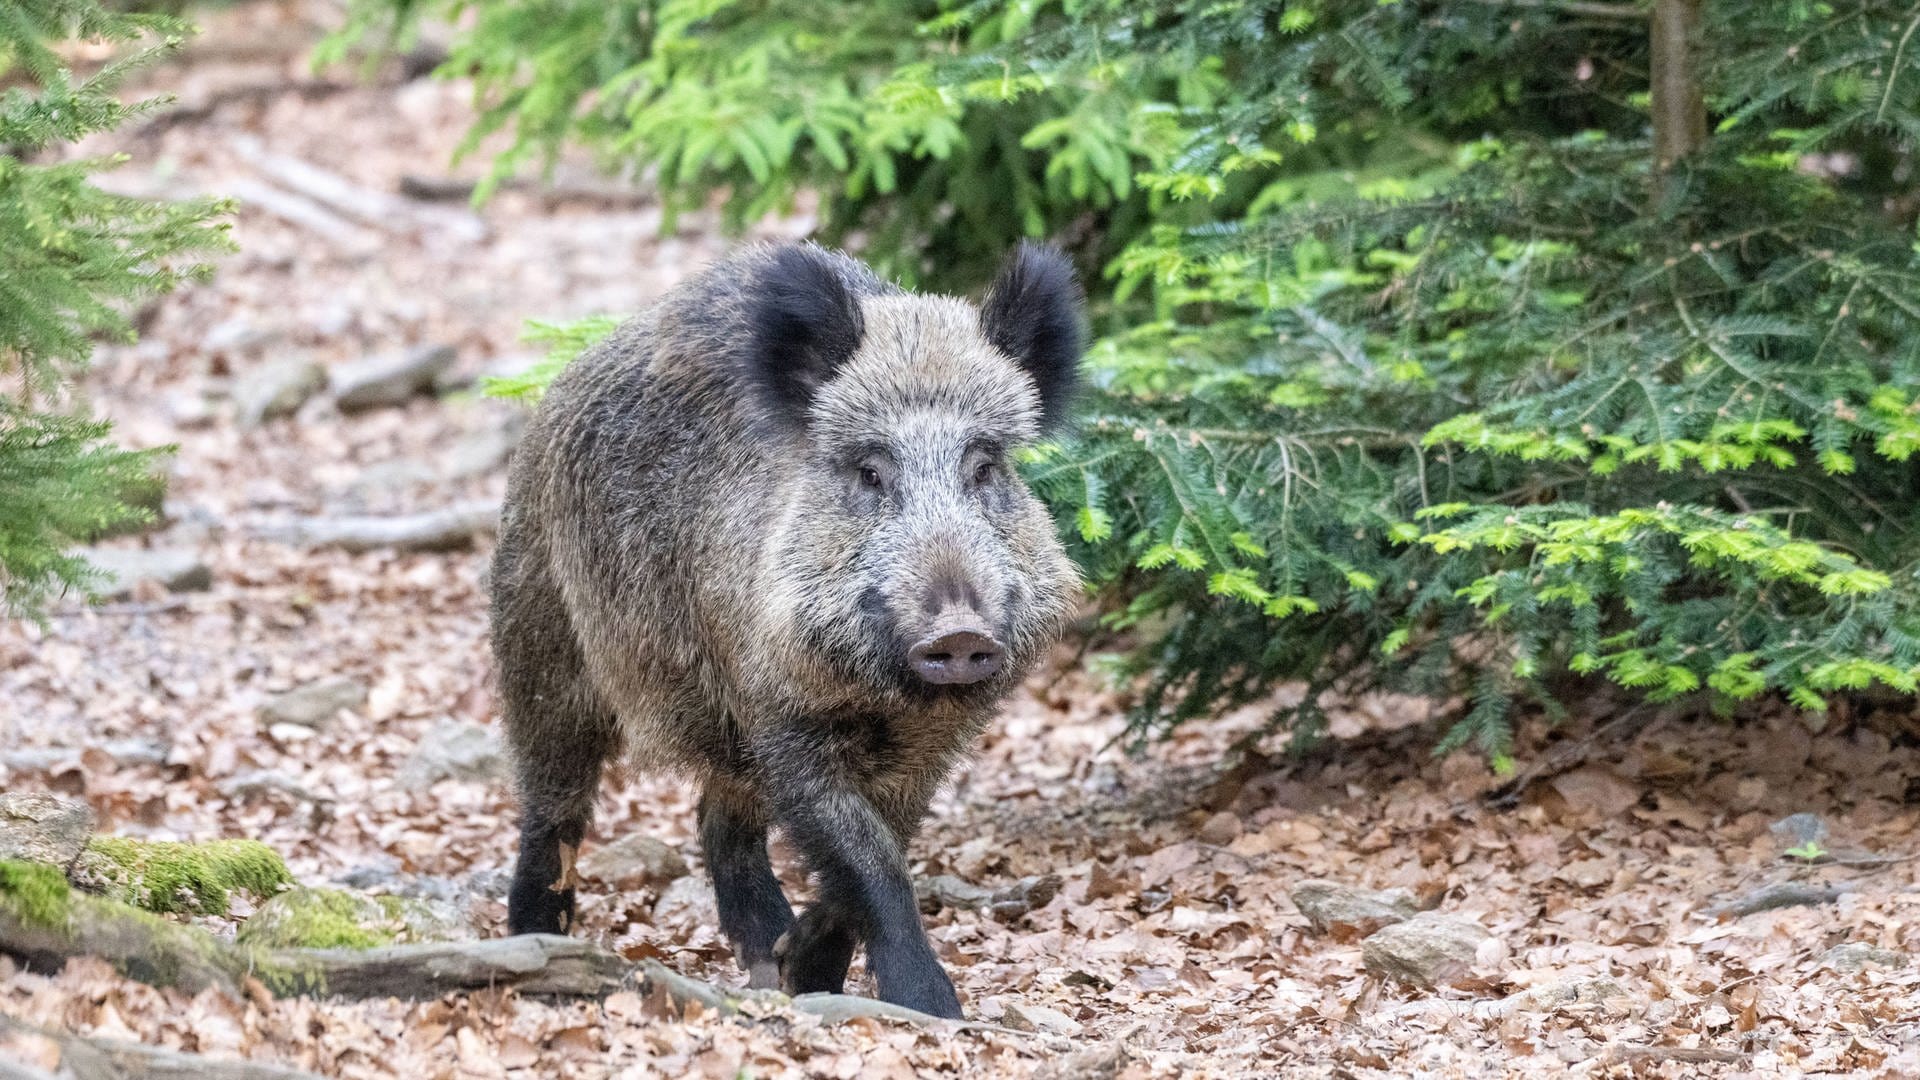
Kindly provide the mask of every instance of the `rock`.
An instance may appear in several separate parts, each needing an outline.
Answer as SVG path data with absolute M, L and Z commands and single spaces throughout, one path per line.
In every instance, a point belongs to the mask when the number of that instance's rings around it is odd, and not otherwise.
M 516 415 L 495 425 L 472 432 L 458 440 L 447 449 L 441 459 L 441 473 L 446 479 L 459 480 L 496 471 L 506 463 L 524 431 L 525 419 Z
M 663 924 L 686 927 L 718 925 L 717 907 L 712 887 L 703 877 L 688 875 L 675 880 L 662 892 L 653 909 L 653 918 L 656 925 Z
M 204 591 L 212 586 L 211 568 L 194 551 L 181 549 L 140 549 L 94 548 L 81 550 L 77 554 L 103 575 L 96 593 L 106 599 L 124 599 L 132 594 L 139 581 L 155 581 L 170 592 Z
M 1003 1006 L 1001 1023 L 1014 1030 L 1060 1035 L 1076 1035 L 1082 1025 L 1061 1011 L 1044 1005 L 1006 1001 Z
M 211 327 L 201 338 L 201 350 L 207 353 L 244 353 L 261 348 L 279 338 L 277 332 L 240 318 L 230 318 Z
M 42 793 L 0 793 L 0 860 L 19 860 L 48 864 L 64 869 L 72 864 L 85 847 L 95 824 L 94 813 L 86 803 Z
M 476 724 L 445 720 L 430 730 L 410 758 L 399 768 L 398 779 L 407 786 L 421 787 L 446 779 L 471 780 L 493 780 L 504 774 L 504 757 L 494 734 L 490 729 Z
M 401 896 L 369 896 L 347 890 L 313 887 L 295 887 L 266 900 L 244 923 L 235 937 L 238 944 L 271 948 L 371 948 L 399 944 L 474 940 L 479 936 L 456 909 L 443 903 Z
M 1906 954 L 1893 950 L 1858 942 L 1846 942 L 1832 947 L 1821 957 L 1820 966 L 1848 973 L 1858 972 L 1870 964 L 1893 969 L 1902 969 L 1909 965 L 1910 959 Z
M 1706 909 L 1703 913 L 1710 918 L 1722 920 L 1795 906 L 1812 906 L 1835 902 L 1847 891 L 1847 887 L 1831 887 L 1791 881 L 1764 885 L 1738 897 Z
M 1242 824 L 1240 818 L 1230 811 L 1222 811 L 1212 815 L 1203 823 L 1198 832 L 1198 837 L 1202 842 L 1219 846 L 1230 844 L 1242 834 Z
M 1326 934 L 1340 941 L 1350 941 L 1366 937 L 1386 926 L 1402 922 L 1415 916 L 1420 909 L 1412 894 L 1403 889 L 1379 891 L 1363 889 L 1323 880 L 1309 880 L 1295 886 L 1290 896 L 1316 932 Z
M 677 849 L 651 836 L 634 832 L 610 844 L 588 850 L 579 860 L 578 869 L 587 878 L 611 885 L 639 882 L 655 885 L 664 885 L 687 875 L 690 867 Z
M 1366 938 L 1362 944 L 1363 961 L 1367 969 L 1375 974 L 1420 988 L 1433 988 L 1451 983 L 1469 970 L 1481 946 L 1493 940 L 1489 932 L 1475 922 L 1428 911 L 1385 927 Z
M 1609 1000 L 1631 996 L 1626 988 L 1613 979 L 1605 976 L 1576 976 L 1537 986 L 1515 993 L 1493 1004 L 1492 1013 L 1503 1015 L 1518 1012 L 1545 1012 L 1567 1007 L 1599 1005 Z
M 256 769 L 234 774 L 218 783 L 218 791 L 229 800 L 245 801 L 277 793 L 296 800 L 317 805 L 331 803 L 331 799 L 316 792 L 283 773 L 265 769 Z
M 453 551 L 470 546 L 479 535 L 492 532 L 498 527 L 499 504 L 488 501 L 459 504 L 445 509 L 419 514 L 387 517 L 361 516 L 309 519 L 294 525 L 280 537 L 313 547 L 336 547 L 355 553 L 385 548 L 401 551 Z
M 1807 812 L 1793 814 L 1772 823 L 1768 831 L 1786 848 L 1803 847 L 1810 844 L 1818 846 L 1823 845 L 1831 833 L 1828 826 L 1818 815 Z
M 436 379 L 455 361 L 455 349 L 449 345 L 435 345 L 417 348 L 400 354 L 375 357 L 338 367 L 333 372 L 330 384 L 338 407 L 345 413 L 401 405 L 418 394 L 431 393 Z
M 255 427 L 267 420 L 294 413 L 326 384 L 326 369 L 311 359 L 289 358 L 266 364 L 237 380 L 232 389 L 238 423 L 244 427 Z
M 273 696 L 259 707 L 258 716 L 266 725 L 285 723 L 310 728 L 320 728 L 331 723 L 342 709 L 358 709 L 367 702 L 369 692 L 365 685 L 351 678 L 335 676 L 317 680 Z
M 356 476 L 347 490 L 347 498 L 355 503 L 364 504 L 373 501 L 381 496 L 405 492 L 430 485 L 438 478 L 434 468 L 423 462 L 405 459 L 397 459 L 369 465 Z

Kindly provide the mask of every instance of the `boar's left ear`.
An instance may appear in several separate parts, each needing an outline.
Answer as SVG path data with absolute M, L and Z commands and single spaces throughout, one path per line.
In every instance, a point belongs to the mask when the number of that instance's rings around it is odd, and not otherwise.
M 1041 401 L 1043 430 L 1054 430 L 1061 422 L 1078 383 L 1079 365 L 1085 342 L 1082 294 L 1069 259 L 1055 248 L 1023 242 L 1008 258 L 981 305 L 981 326 L 989 342 L 1018 362 L 1036 383 Z
M 865 330 L 859 302 L 827 252 L 811 245 L 796 244 L 779 248 L 754 283 L 748 315 L 751 341 L 746 359 L 747 373 L 768 416 L 777 423 L 795 428 L 803 426 L 814 395 L 857 350 Z

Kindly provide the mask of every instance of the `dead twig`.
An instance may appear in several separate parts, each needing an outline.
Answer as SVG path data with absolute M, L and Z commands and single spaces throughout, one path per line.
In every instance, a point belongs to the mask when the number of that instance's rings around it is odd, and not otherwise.
M 1602 740 L 1617 736 L 1622 739 L 1630 739 L 1638 735 L 1656 719 L 1653 706 L 1642 705 L 1627 709 L 1580 738 L 1555 745 L 1514 778 L 1486 793 L 1483 800 L 1492 807 L 1506 809 L 1516 806 L 1524 793 L 1534 783 L 1572 770 L 1586 763 Z

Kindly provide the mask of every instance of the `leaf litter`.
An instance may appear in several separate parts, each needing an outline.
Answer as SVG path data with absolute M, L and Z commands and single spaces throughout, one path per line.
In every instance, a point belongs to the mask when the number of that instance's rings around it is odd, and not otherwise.
M 1374 697 L 1336 704 L 1332 751 L 1223 760 L 1274 703 L 1188 727 L 1137 757 L 1118 748 L 1127 696 L 1073 667 L 1066 647 L 985 737 L 978 760 L 935 802 L 915 871 L 942 893 L 925 918 L 971 1017 L 1020 1032 L 931 1030 L 864 1018 L 836 1024 L 790 1009 L 737 1017 L 618 992 L 601 1001 L 544 1000 L 496 990 L 422 1002 L 305 1000 L 154 990 L 87 959 L 43 975 L 0 957 L 0 1012 L 43 1027 L 355 1078 L 1097 1076 L 1920 1075 L 1920 761 L 1912 706 L 1809 725 L 1786 712 L 1745 726 L 1636 724 L 1493 809 L 1502 781 L 1472 756 L 1430 757 L 1425 704 Z M 346 415 L 319 394 L 287 415 L 244 426 L 232 414 L 250 376 L 290 359 L 336 368 L 396 350 L 453 345 L 455 382 L 531 363 L 519 321 L 638 309 L 727 246 L 709 215 L 689 215 L 666 237 L 651 203 L 582 206 L 509 187 L 470 224 L 357 216 L 347 231 L 289 209 L 286 160 L 312 164 L 367 192 L 390 193 L 447 163 L 471 112 L 462 83 L 383 77 L 315 92 L 301 58 L 335 9 L 291 0 L 208 12 L 206 36 L 146 87 L 178 94 L 184 118 L 103 138 L 83 149 L 133 155 L 113 183 L 139 193 L 278 191 L 239 210 L 236 253 L 212 280 L 151 305 L 139 344 L 103 346 L 87 392 L 130 444 L 178 443 L 165 524 L 148 542 L 196 550 L 214 571 L 207 592 L 167 595 L 149 586 L 101 610 L 63 606 L 47 627 L 0 627 L 0 785 L 85 798 L 104 833 L 161 839 L 256 838 L 282 852 L 300 881 L 454 901 L 483 936 L 502 933 L 515 812 L 497 767 L 407 772 L 428 740 L 496 721 L 484 635 L 486 548 L 421 553 L 317 551 L 287 540 L 286 524 L 303 516 L 416 512 L 500 497 L 501 462 L 448 468 L 445 454 L 516 426 L 515 408 L 457 392 Z M 691 875 L 635 875 L 625 890 L 590 882 L 575 933 L 698 979 L 740 986 L 701 885 L 691 792 L 673 779 L 621 774 L 609 779 L 584 854 L 643 833 L 683 855 Z M 1369 974 L 1363 945 L 1387 917 L 1317 933 L 1291 897 L 1309 882 L 1380 891 L 1477 930 L 1433 990 Z M 315 724 L 262 722 L 262 706 L 292 689 L 342 678 L 366 689 Z M 1794 858 L 1775 823 L 1811 814 L 1847 859 Z M 1522 731 L 1533 760 L 1607 719 L 1589 716 L 1566 732 Z M 810 225 L 804 205 L 754 235 L 800 236 Z M 239 894 L 226 917 L 193 921 L 230 935 L 253 910 Z M 1741 897 L 1820 896 L 1819 902 L 1741 912 Z M 790 850 L 775 846 L 790 892 L 802 895 Z

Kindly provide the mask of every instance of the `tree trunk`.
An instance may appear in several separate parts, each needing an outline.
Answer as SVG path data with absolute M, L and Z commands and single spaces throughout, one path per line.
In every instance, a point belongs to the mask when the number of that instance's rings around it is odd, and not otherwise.
M 1696 64 L 1702 0 L 1655 0 L 1651 18 L 1651 103 L 1655 172 L 1663 173 L 1705 144 L 1707 129 L 1703 93 Z

